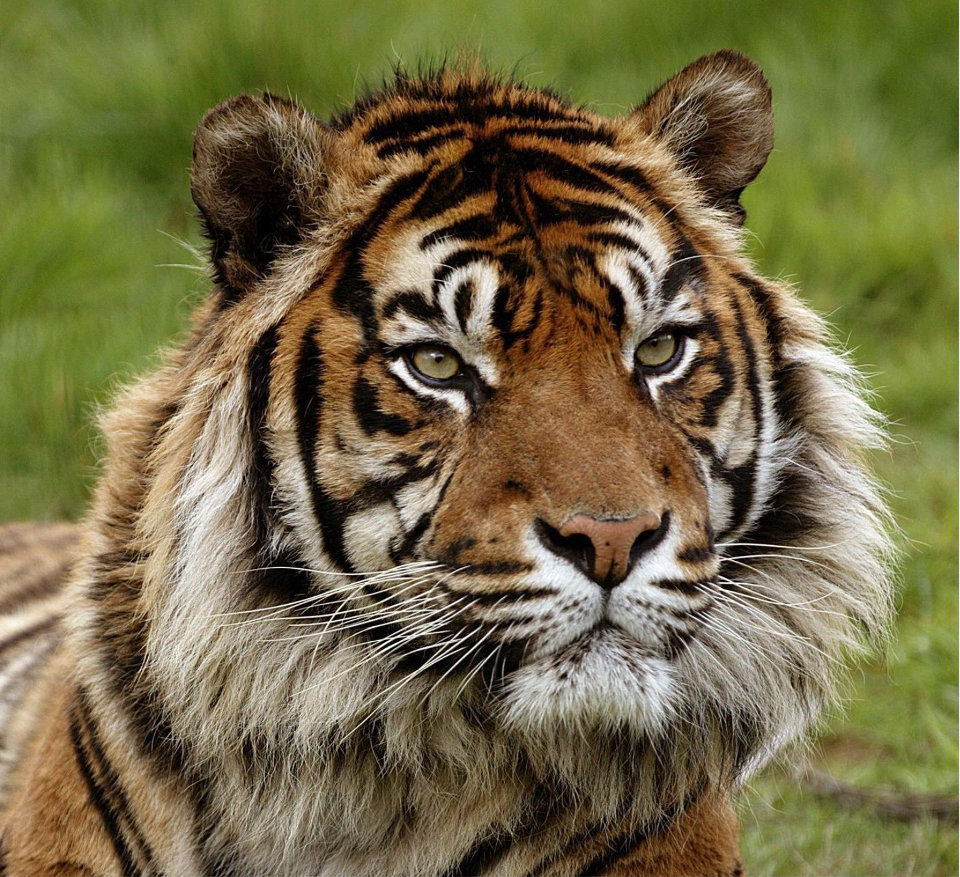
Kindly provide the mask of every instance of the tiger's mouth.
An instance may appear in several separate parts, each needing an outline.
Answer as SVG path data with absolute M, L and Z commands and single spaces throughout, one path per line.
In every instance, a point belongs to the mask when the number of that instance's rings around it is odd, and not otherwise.
M 611 665 L 627 663 L 633 664 L 646 658 L 658 661 L 672 661 L 680 655 L 708 622 L 714 599 L 702 593 L 699 599 L 691 598 L 685 606 L 657 604 L 631 595 L 625 599 L 617 599 L 615 592 L 601 594 L 595 612 L 577 628 L 571 627 L 558 636 L 547 631 L 542 640 L 523 649 L 520 664 L 532 666 L 544 663 L 553 666 L 565 664 L 574 670 L 591 651 L 600 649 Z

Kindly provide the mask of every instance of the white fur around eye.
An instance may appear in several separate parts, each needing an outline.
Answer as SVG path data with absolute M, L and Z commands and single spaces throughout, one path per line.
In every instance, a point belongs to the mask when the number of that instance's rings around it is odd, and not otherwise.
M 413 391 L 419 395 L 441 400 L 463 415 L 468 415 L 472 409 L 463 389 L 455 387 L 446 388 L 432 387 L 427 385 L 413 373 L 405 357 L 399 356 L 388 364 L 389 370 L 398 377 Z

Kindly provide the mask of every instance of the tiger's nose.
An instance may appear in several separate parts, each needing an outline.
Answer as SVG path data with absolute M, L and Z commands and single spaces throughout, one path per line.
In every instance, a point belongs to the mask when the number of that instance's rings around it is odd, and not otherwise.
M 667 512 L 662 516 L 654 512 L 646 512 L 628 519 L 596 518 L 583 514 L 572 516 L 558 530 L 541 520 L 538 530 L 541 541 L 552 551 L 570 562 L 601 587 L 612 588 L 623 581 L 640 557 L 659 544 L 666 532 L 670 520 Z

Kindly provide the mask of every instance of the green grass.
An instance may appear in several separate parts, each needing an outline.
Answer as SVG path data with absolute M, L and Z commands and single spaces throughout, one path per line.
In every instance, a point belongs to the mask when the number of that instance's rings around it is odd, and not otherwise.
M 957 220 L 956 5 L 945 0 L 930 2 L 607 2 L 579 0 L 547 5 L 525 0 L 365 3 L 303 2 L 157 3 L 152 0 L 3 0 L 0 17 L 0 519 L 80 516 L 95 474 L 98 448 L 92 415 L 117 384 L 149 366 L 157 346 L 176 337 L 205 284 L 203 274 L 163 265 L 198 262 L 175 241 L 199 244 L 187 183 L 192 129 L 204 110 L 237 91 L 268 89 L 295 96 L 321 115 L 344 105 L 401 59 L 410 66 L 465 49 L 610 114 L 621 113 L 674 71 L 705 51 L 736 47 L 762 64 L 774 88 L 778 143 L 767 167 L 745 196 L 755 256 L 765 273 L 795 280 L 816 307 L 828 315 L 865 369 L 896 435 L 891 452 L 876 459 L 905 534 L 898 638 L 885 661 L 855 673 L 848 709 L 825 728 L 821 760 L 829 770 L 854 782 L 913 790 L 955 791 L 957 772 Z M 816 799 L 774 769 L 755 782 L 744 806 L 744 846 L 750 874 L 954 874 L 957 870 L 956 828 L 925 821 L 902 825 Z

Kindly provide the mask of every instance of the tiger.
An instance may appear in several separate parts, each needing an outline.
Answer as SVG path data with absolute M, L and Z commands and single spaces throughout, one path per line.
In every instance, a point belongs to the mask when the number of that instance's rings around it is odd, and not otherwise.
M 90 511 L 82 524 L 12 524 L 0 529 L 2 635 L 0 872 L 12 875 L 425 875 L 741 875 L 736 801 L 744 782 L 809 736 L 840 687 L 843 666 L 883 644 L 892 616 L 893 524 L 868 456 L 886 434 L 857 370 L 792 286 L 760 276 L 745 250 L 743 190 L 760 173 L 774 144 L 771 88 L 757 64 L 729 49 L 702 57 L 615 119 L 472 62 L 396 75 L 326 122 L 271 92 L 230 98 L 202 118 L 192 145 L 191 190 L 210 249 L 211 287 L 184 337 L 151 374 L 122 391 L 101 422 L 107 449 Z

